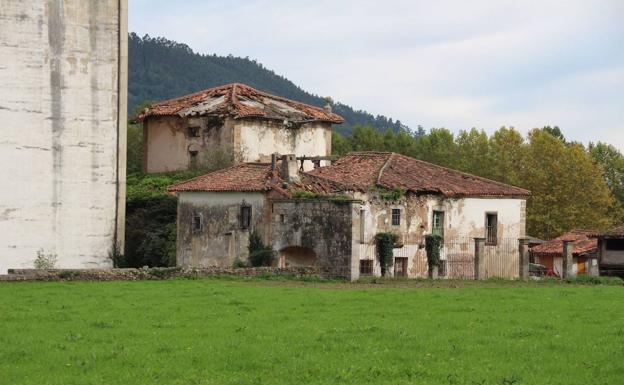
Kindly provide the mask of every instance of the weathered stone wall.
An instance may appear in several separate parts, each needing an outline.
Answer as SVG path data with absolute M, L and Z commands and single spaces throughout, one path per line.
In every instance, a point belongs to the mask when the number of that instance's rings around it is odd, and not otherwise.
M 486 257 L 492 260 L 489 265 L 502 261 L 506 262 L 505 276 L 517 277 L 519 258 L 516 245 L 518 238 L 525 236 L 526 202 L 522 199 L 486 198 L 471 198 L 451 199 L 438 196 L 420 196 L 408 195 L 396 200 L 382 199 L 379 194 L 354 194 L 364 202 L 361 206 L 362 214 L 354 217 L 358 224 L 353 228 L 359 244 L 354 251 L 357 259 L 370 259 L 375 261 L 374 274 L 381 275 L 381 269 L 376 259 L 375 235 L 380 232 L 392 232 L 399 235 L 399 243 L 403 246 L 394 250 L 395 258 L 408 258 L 408 277 L 424 277 L 427 273 L 424 245 L 424 235 L 432 232 L 433 210 L 444 211 L 444 223 L 445 247 L 442 251 L 442 259 L 446 258 L 446 254 L 469 254 L 473 252 L 470 242 L 474 237 L 485 237 L 485 216 L 487 212 L 496 212 L 498 216 L 497 236 L 506 244 L 497 246 L 487 246 Z M 401 219 L 399 226 L 392 225 L 392 209 L 400 209 Z M 360 221 L 364 219 L 364 228 L 360 230 Z M 516 243 L 510 246 L 514 239 Z
M 303 278 L 326 278 L 326 273 L 321 269 L 310 267 L 285 268 L 269 267 L 245 268 L 220 267 L 190 268 L 174 267 L 176 268 L 148 268 L 136 269 L 132 268 L 120 269 L 62 269 L 50 270 L 18 269 L 10 271 L 8 275 L 0 275 L 0 282 L 37 281 L 74 281 L 78 280 L 87 281 L 141 280 L 158 280 L 176 278 L 191 278 L 224 276 L 257 277 L 277 276 Z
M 211 117 L 199 117 L 187 118 L 166 116 L 162 117 L 150 118 L 143 123 L 144 129 L 144 146 L 147 150 L 144 156 L 144 170 L 150 173 L 175 171 L 188 169 L 191 165 L 190 151 L 198 151 L 197 160 L 198 166 L 214 163 L 215 157 L 232 156 L 237 154 L 233 147 L 233 121 L 229 119 L 221 120 Z M 190 135 L 189 127 L 197 128 L 197 138 Z
M 249 237 L 251 231 L 256 230 L 266 239 L 265 200 L 265 195 L 261 193 L 227 192 L 179 192 L 178 197 L 177 234 L 177 266 L 207 267 L 212 266 L 231 267 L 236 259 L 247 261 Z M 243 229 L 240 225 L 240 210 L 242 205 L 251 205 L 252 223 L 251 229 Z M 202 231 L 194 232 L 192 228 L 192 221 L 195 214 L 202 215 Z
M 253 119 L 242 119 L 236 121 L 235 130 L 235 147 L 242 152 L 244 161 L 251 162 L 270 162 L 272 153 L 287 154 L 294 154 L 298 156 L 326 156 L 331 155 L 331 124 L 321 122 L 309 123 L 299 126 L 287 127 L 281 122 Z M 312 162 L 304 162 L 304 170 L 308 171 L 314 168 Z M 323 160 L 322 165 L 327 165 Z
M 301 200 L 276 200 L 272 202 L 271 221 L 271 242 L 273 249 L 278 252 L 280 266 L 288 267 L 289 263 L 297 264 L 299 259 L 310 260 L 306 257 L 312 252 L 314 265 L 327 271 L 330 276 L 352 278 L 352 212 L 352 202 L 343 202 L 327 200 Z
M 39 1 L 3 0 L 0 9 L 0 118 L 2 125 L 0 140 L 0 179 L 4 182 L 0 194 L 0 275 L 9 268 L 32 267 L 38 252 L 57 256 L 57 266 L 76 268 L 110 266 L 109 254 L 116 247 L 123 248 L 125 184 L 127 29 L 127 0 L 47 0 Z

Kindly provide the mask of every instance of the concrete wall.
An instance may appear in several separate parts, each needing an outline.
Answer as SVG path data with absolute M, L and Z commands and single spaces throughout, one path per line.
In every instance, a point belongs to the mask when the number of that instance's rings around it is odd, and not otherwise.
M 424 248 L 424 236 L 432 232 L 432 219 L 434 210 L 445 212 L 444 231 L 445 245 L 441 254 L 442 259 L 467 260 L 472 257 L 474 251 L 472 239 L 476 237 L 485 237 L 485 216 L 487 212 L 496 212 L 498 216 L 498 226 L 497 233 L 500 243 L 496 246 L 486 246 L 486 258 L 490 259 L 486 265 L 491 267 L 489 274 L 516 277 L 518 273 L 518 252 L 517 239 L 525 236 L 526 202 L 522 199 L 478 198 L 447 199 L 435 196 L 408 196 L 395 201 L 385 200 L 376 195 L 354 194 L 364 201 L 360 208 L 362 213 L 354 214 L 354 237 L 359 245 L 354 250 L 357 259 L 375 259 L 375 275 L 381 275 L 380 267 L 376 260 L 375 235 L 380 232 L 393 232 L 399 235 L 399 243 L 403 246 L 394 250 L 395 258 L 408 258 L 408 276 L 412 277 L 427 276 L 426 254 Z M 399 226 L 392 225 L 391 217 L 392 209 L 401 209 L 401 221 Z M 361 238 L 360 218 L 364 218 L 364 239 Z M 454 266 L 470 267 L 468 263 L 453 262 Z M 498 267 L 500 261 L 505 261 L 504 265 Z M 451 272 L 452 277 L 460 272 Z M 470 270 L 462 273 L 470 275 Z
M 265 207 L 265 195 L 261 193 L 223 192 L 180 192 L 178 196 L 177 231 L 177 266 L 205 267 L 212 266 L 231 267 L 236 259 L 246 261 L 248 256 L 249 233 L 256 229 L 266 240 L 267 225 Z M 240 209 L 242 205 L 250 205 L 252 209 L 252 224 L 251 229 L 242 229 L 239 221 Z M 194 232 L 192 228 L 193 215 L 200 214 L 202 218 L 202 231 Z
M 32 267 L 38 252 L 57 256 L 57 267 L 70 268 L 106 267 L 110 265 L 109 255 L 115 247 L 122 248 L 125 201 L 126 86 L 127 78 L 127 0 L 52 0 L 38 1 L 4 0 L 0 9 L 0 117 L 2 128 L 0 139 L 0 178 L 4 184 L 0 192 L 0 274 L 8 269 Z

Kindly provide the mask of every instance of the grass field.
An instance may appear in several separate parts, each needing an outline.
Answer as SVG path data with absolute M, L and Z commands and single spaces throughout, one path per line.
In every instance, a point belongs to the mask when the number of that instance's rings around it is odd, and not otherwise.
M 408 284 L 401 288 L 329 283 L 276 282 L 256 280 L 201 279 L 161 281 L 115 282 L 25 283 L 0 284 L 0 384 L 433 384 L 624 384 L 624 287 L 503 284 L 467 284 L 460 288 L 431 288 Z

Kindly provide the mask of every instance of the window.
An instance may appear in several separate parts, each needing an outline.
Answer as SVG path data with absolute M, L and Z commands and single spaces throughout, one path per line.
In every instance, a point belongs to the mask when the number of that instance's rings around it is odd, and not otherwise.
M 201 232 L 203 227 L 202 218 L 201 214 L 197 213 L 195 213 L 192 218 L 192 232 L 195 233 Z
M 497 213 L 486 213 L 486 245 L 497 245 Z
M 360 275 L 363 276 L 369 276 L 373 275 L 373 260 L 360 260 Z
M 249 229 L 251 226 L 251 206 L 247 205 L 242 205 L 240 211 L 240 227 L 243 229 Z
M 401 221 L 401 210 L 399 209 L 392 209 L 392 225 L 395 226 L 399 226 Z
M 624 250 L 624 239 L 607 239 L 606 242 L 606 249 L 609 250 Z
M 364 210 L 360 210 L 360 243 L 364 243 L 366 242 L 365 237 L 366 233 L 365 232 L 366 226 L 365 217 L 366 211 Z
M 440 237 L 444 238 L 444 212 L 442 211 L 435 211 L 434 209 L 433 213 L 432 222 L 432 234 L 442 236 Z
M 188 127 L 188 136 L 191 137 L 199 137 L 199 127 Z

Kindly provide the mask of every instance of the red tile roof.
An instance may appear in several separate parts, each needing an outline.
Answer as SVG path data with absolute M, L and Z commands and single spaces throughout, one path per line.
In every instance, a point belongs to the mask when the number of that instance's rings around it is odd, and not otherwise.
M 168 191 L 172 192 L 187 191 L 231 191 L 254 192 L 266 191 L 270 190 L 271 172 L 271 165 L 264 163 L 243 163 L 231 167 L 216 171 L 194 178 L 190 180 L 178 183 L 168 187 Z
M 290 100 L 263 92 L 243 84 L 232 83 L 172 99 L 155 103 L 137 116 L 135 120 L 143 120 L 149 117 L 158 116 L 171 116 L 226 115 L 235 118 L 255 117 L 270 119 L 287 120 L 297 122 L 322 121 L 339 124 L 344 122 L 343 118 L 322 108 Z
M 604 232 L 595 232 L 591 235 L 592 237 L 603 238 L 624 238 L 624 224 L 608 230 L 608 231 Z
M 554 239 L 533 247 L 531 249 L 534 255 L 541 256 L 559 256 L 563 255 L 563 241 L 568 240 L 573 241 L 573 255 L 577 256 L 582 255 L 597 253 L 597 239 L 591 237 L 592 234 L 597 232 L 590 230 L 580 230 L 576 229 L 564 234 Z
M 531 193 L 527 190 L 458 171 L 436 165 L 396 153 L 386 152 L 355 152 L 339 158 L 333 165 L 312 170 L 310 174 L 336 183 L 346 190 L 366 191 L 376 186 L 392 189 L 398 188 L 415 193 L 426 193 L 441 194 L 445 196 L 473 196 L 486 197 L 513 196 L 526 197 Z
M 320 179 L 305 173 L 301 173 L 301 183 L 288 183 L 288 188 L 284 188 L 285 180 L 280 176 L 281 162 L 277 163 L 276 171 L 271 171 L 271 163 L 243 163 L 224 169 L 216 171 L 185 181 L 170 186 L 166 189 L 170 192 L 193 191 L 220 192 L 234 191 L 245 192 L 260 192 L 272 190 L 285 197 L 291 197 L 294 191 L 308 191 L 317 193 L 330 194 L 339 192 L 339 188 L 331 182 Z

